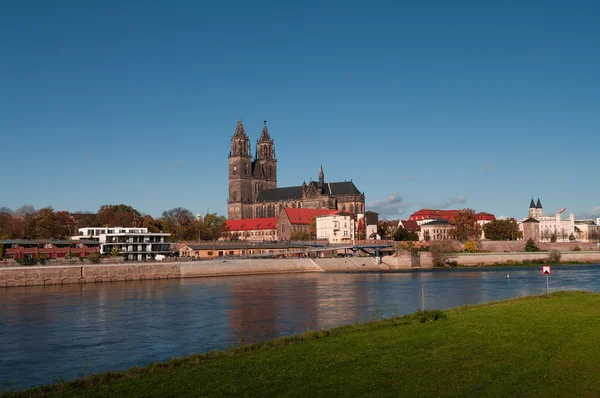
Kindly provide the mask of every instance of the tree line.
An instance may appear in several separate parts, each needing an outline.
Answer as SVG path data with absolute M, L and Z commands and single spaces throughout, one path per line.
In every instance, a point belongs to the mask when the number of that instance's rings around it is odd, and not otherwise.
M 87 227 L 135 227 L 148 228 L 148 232 L 162 232 L 171 233 L 171 241 L 180 241 L 217 240 L 226 229 L 226 217 L 210 213 L 199 219 L 195 217 L 191 211 L 182 207 L 178 207 L 163 211 L 161 217 L 157 218 L 142 213 L 131 206 L 123 204 L 101 206 L 96 213 L 82 212 L 55 211 L 52 207 L 46 207 L 36 210 L 32 205 L 25 205 L 15 210 L 5 207 L 0 207 L 0 239 L 65 239 L 78 234 L 78 228 Z

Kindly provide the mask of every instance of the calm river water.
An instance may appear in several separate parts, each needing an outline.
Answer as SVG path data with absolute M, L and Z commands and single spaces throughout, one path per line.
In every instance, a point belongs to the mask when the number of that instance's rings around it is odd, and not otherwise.
M 248 342 L 269 339 L 273 337 L 367 320 L 378 314 L 385 316 L 414 312 L 421 307 L 421 289 L 423 285 L 426 308 L 447 308 L 545 292 L 546 280 L 539 267 L 523 268 L 427 270 L 403 273 L 341 274 L 295 274 L 205 278 L 0 289 L 0 392 L 111 370 L 121 370 L 194 353 L 226 348 Z M 600 291 L 600 265 L 554 266 L 550 281 L 550 290 L 569 289 Z

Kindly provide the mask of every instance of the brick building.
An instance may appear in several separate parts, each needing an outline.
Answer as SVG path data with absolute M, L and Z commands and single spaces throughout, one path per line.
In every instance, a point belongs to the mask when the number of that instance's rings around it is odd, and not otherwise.
M 344 210 L 354 214 L 364 212 L 365 202 L 365 196 L 357 188 L 352 181 L 336 182 L 325 182 L 323 168 L 319 171 L 318 182 L 305 182 L 301 185 L 281 188 L 277 188 L 277 160 L 275 152 L 274 142 L 271 138 L 265 120 L 260 138 L 257 142 L 254 160 L 251 153 L 250 141 L 244 130 L 241 120 L 239 120 L 235 132 L 231 139 L 229 157 L 229 170 L 228 219 L 232 220 L 254 218 L 263 218 L 278 217 L 284 208 L 300 208 Z

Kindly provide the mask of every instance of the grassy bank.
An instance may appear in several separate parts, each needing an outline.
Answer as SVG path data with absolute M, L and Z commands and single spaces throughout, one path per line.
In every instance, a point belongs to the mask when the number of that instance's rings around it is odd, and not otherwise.
M 259 397 L 276 395 L 299 396 L 598 396 L 600 392 L 600 347 L 597 343 L 600 326 L 600 295 L 580 292 L 554 293 L 550 298 L 532 297 L 492 303 L 440 312 L 433 311 L 392 319 L 316 332 L 233 349 L 227 351 L 194 356 L 121 373 L 107 373 L 80 380 L 9 394 L 8 396 L 215 396 L 227 395 Z

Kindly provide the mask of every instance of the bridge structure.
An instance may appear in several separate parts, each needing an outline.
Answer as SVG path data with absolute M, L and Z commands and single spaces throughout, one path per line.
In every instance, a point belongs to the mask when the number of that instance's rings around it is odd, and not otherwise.
M 344 250 L 346 253 L 348 250 L 352 252 L 352 256 L 355 256 L 357 252 L 362 252 L 370 256 L 375 256 L 377 264 L 381 264 L 381 250 L 395 246 L 391 243 L 369 244 L 330 245 L 315 243 L 307 243 L 305 249 L 289 251 L 282 253 L 263 253 L 256 255 L 249 256 L 246 258 L 272 258 L 284 255 L 301 255 L 314 253 L 318 254 L 324 252 L 337 251 Z

